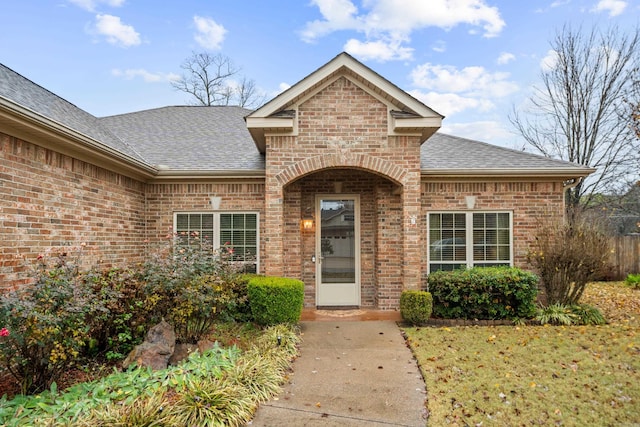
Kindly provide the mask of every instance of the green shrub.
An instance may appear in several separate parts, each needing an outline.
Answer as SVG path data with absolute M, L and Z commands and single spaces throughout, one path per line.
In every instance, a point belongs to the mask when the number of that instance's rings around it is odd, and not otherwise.
M 434 272 L 428 276 L 429 289 L 433 298 L 433 312 L 437 317 L 450 318 L 481 319 L 507 319 L 530 318 L 535 314 L 536 310 L 537 283 L 538 279 L 536 275 L 516 268 L 502 267 L 476 267 L 468 270 L 444 271 Z
M 149 311 L 145 302 L 144 283 L 136 279 L 135 269 L 119 268 L 113 268 L 105 270 L 88 272 L 84 278 L 106 310 L 89 319 L 90 335 L 90 340 L 87 348 L 89 355 L 104 354 L 108 360 L 117 360 L 123 358 L 137 345 L 143 341 L 147 331 L 153 324 L 150 320 Z
M 300 280 L 288 278 L 276 277 L 254 276 L 249 281 L 247 285 L 247 290 L 252 316 L 257 323 L 265 325 L 273 325 L 281 323 L 297 323 L 300 318 L 304 300 L 304 283 Z
M 400 302 L 400 310 L 402 318 L 407 322 L 415 325 L 424 324 L 431 316 L 433 305 L 432 295 L 428 292 L 415 290 L 406 290 L 401 293 Z
M 625 280 L 625 284 L 635 289 L 640 289 L 640 273 L 638 274 L 628 274 L 628 275 Z

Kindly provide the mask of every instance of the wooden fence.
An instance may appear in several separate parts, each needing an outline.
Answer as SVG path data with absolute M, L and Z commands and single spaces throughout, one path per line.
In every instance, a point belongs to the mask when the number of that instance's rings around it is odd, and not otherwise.
M 622 280 L 630 273 L 639 274 L 640 272 L 640 235 L 631 235 L 627 236 L 616 236 L 611 238 L 611 243 L 613 251 L 611 258 L 611 262 L 614 276 L 613 279 Z

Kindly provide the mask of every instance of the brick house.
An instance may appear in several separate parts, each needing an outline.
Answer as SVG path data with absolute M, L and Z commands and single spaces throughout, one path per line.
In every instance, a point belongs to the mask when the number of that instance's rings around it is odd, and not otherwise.
M 443 117 L 344 52 L 253 112 L 239 107 L 167 107 L 98 119 L 0 64 L 0 290 L 29 283 L 24 259 L 31 260 L 51 247 L 85 242 L 88 264 L 117 265 L 142 260 L 149 243 L 159 242 L 172 232 L 198 232 L 218 245 L 232 244 L 239 259 L 251 253 L 250 268 L 265 274 L 301 278 L 305 283 L 305 305 L 396 309 L 402 289 L 419 289 L 430 271 L 476 265 L 513 265 L 526 267 L 525 255 L 538 223 L 543 218 L 563 218 L 565 189 L 592 173 L 593 169 L 439 133 Z

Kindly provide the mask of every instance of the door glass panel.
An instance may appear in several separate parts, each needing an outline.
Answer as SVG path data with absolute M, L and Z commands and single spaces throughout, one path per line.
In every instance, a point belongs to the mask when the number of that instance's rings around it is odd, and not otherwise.
M 321 266 L 321 273 L 322 283 L 356 283 L 356 255 L 355 250 L 356 246 L 355 235 L 355 200 L 351 199 L 343 200 L 321 200 L 320 205 L 321 228 L 320 232 L 322 261 Z

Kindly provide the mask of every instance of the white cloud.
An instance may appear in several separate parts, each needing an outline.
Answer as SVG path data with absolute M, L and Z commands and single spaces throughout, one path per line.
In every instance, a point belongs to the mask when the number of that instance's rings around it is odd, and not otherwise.
M 558 53 L 554 50 L 549 50 L 546 55 L 540 62 L 540 66 L 543 72 L 547 72 L 553 70 L 556 66 L 558 62 Z
M 143 69 L 129 69 L 123 70 L 117 69 L 113 69 L 111 72 L 114 76 L 123 78 L 129 80 L 140 77 L 146 82 L 151 83 L 163 82 L 179 80 L 180 76 L 173 73 L 153 73 Z
M 307 22 L 300 34 L 302 39 L 307 42 L 312 42 L 335 31 L 348 30 L 363 33 L 363 40 L 351 39 L 348 46 L 363 53 L 359 58 L 376 59 L 381 61 L 392 60 L 403 60 L 411 58 L 412 49 L 401 44 L 410 41 L 410 36 L 413 31 L 428 27 L 435 27 L 448 30 L 459 25 L 469 25 L 473 28 L 482 28 L 484 37 L 495 37 L 500 33 L 505 25 L 497 7 L 488 6 L 484 0 L 432 0 L 428 1 L 402 0 L 363 0 L 362 5 L 364 11 L 360 11 L 351 0 L 311 0 L 311 4 L 319 8 L 322 19 Z M 434 50 L 441 51 L 439 45 L 435 45 Z
M 404 60 L 411 59 L 414 48 L 405 47 L 401 46 L 399 42 L 392 41 L 388 42 L 381 40 L 369 42 L 362 42 L 355 39 L 351 39 L 344 45 L 344 50 L 354 56 L 362 60 L 376 60 L 382 62 L 393 60 Z
M 439 113 L 447 117 L 460 112 L 471 109 L 484 112 L 488 111 L 496 107 L 490 100 L 462 96 L 454 93 L 423 92 L 415 90 L 409 93 Z
M 98 5 L 103 4 L 112 7 L 118 7 L 122 6 L 125 2 L 125 0 L 69 0 L 69 2 L 81 8 L 91 12 L 95 11 Z
M 505 72 L 490 73 L 482 67 L 476 66 L 466 67 L 460 70 L 453 66 L 426 63 L 417 67 L 412 71 L 411 76 L 416 87 L 442 92 L 464 93 L 468 96 L 493 97 L 504 97 L 518 90 L 517 84 L 509 80 L 510 74 Z
M 194 37 L 197 43 L 202 47 L 206 49 L 216 50 L 220 49 L 227 31 L 223 26 L 217 23 L 212 19 L 198 16 L 196 15 L 193 19 L 197 32 Z
M 595 13 L 602 12 L 608 12 L 611 17 L 619 15 L 623 13 L 628 4 L 628 1 L 618 0 L 601 0 L 590 10 Z
M 283 92 L 291 87 L 291 85 L 287 83 L 283 82 L 282 81 L 279 85 L 279 91 L 282 92 Z
M 446 51 L 446 42 L 442 40 L 439 40 L 432 44 L 432 50 L 439 53 L 442 53 Z
M 503 65 L 515 60 L 515 55 L 511 53 L 506 52 L 502 52 L 499 56 L 497 60 L 497 64 Z
M 128 47 L 138 45 L 141 43 L 140 35 L 135 30 L 133 26 L 127 25 L 122 23 L 120 18 L 116 16 L 105 14 L 96 15 L 95 31 L 100 35 L 105 36 L 108 42 L 115 45 L 119 45 L 123 47 Z

